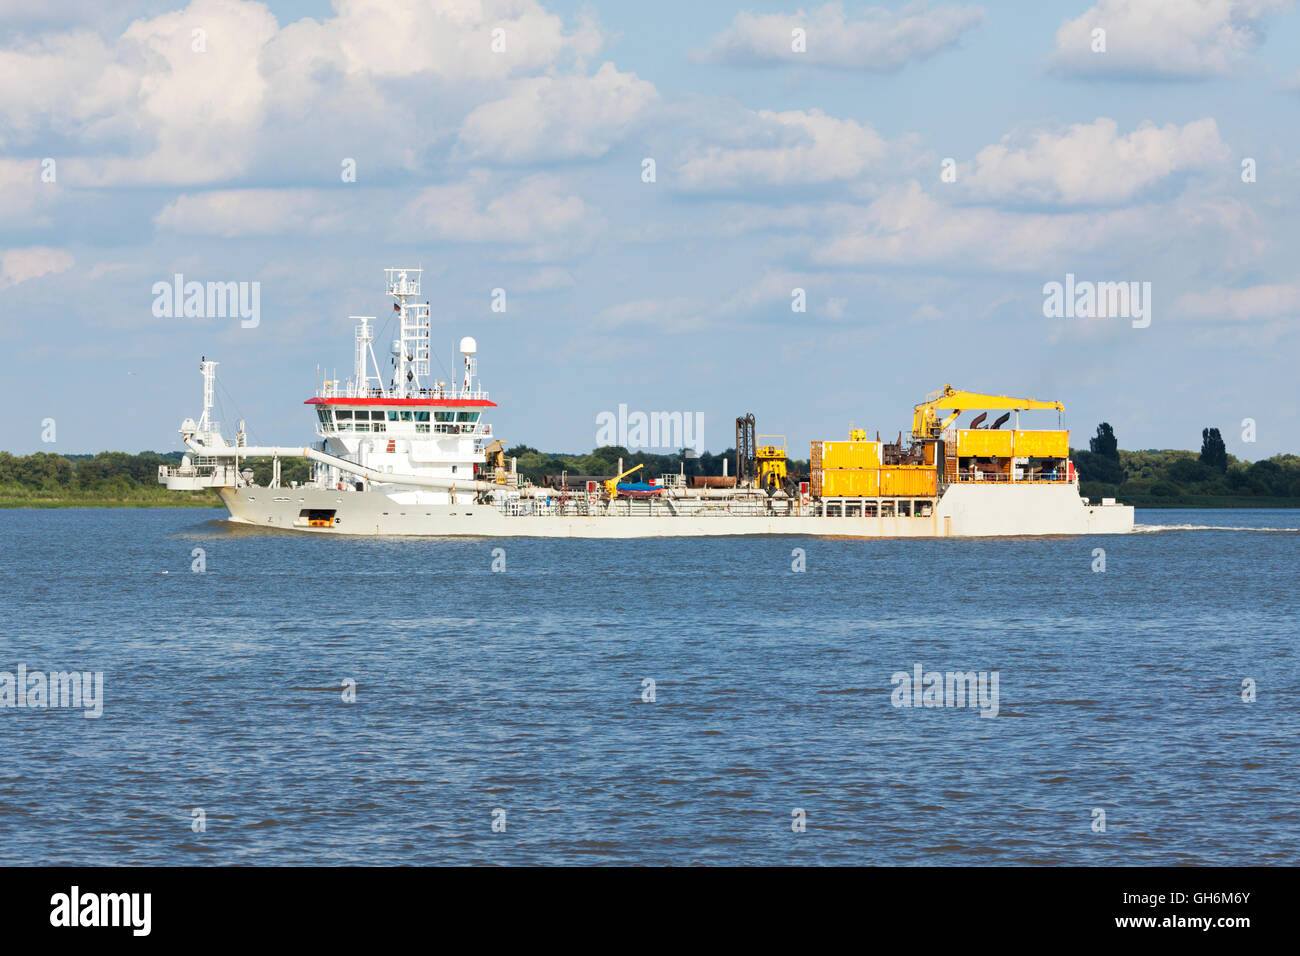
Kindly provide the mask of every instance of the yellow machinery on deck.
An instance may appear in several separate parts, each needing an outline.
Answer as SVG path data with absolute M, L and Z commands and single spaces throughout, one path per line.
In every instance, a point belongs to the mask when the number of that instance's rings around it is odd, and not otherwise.
M 505 450 L 504 442 L 495 440 L 483 449 L 485 458 L 483 471 L 490 481 L 503 485 L 507 483 L 507 476 Z
M 852 428 L 848 441 L 813 441 L 810 458 L 812 491 L 818 497 L 935 497 L 940 485 L 958 481 L 1068 481 L 1068 430 L 1019 430 L 1019 411 L 1065 409 L 1061 402 L 961 391 L 947 384 L 915 407 L 909 444 L 901 435 L 895 443 L 869 442 L 863 429 Z M 964 411 L 983 410 L 966 429 L 947 431 Z M 1006 412 L 990 426 L 980 427 L 989 410 Z M 1014 412 L 1016 419 L 1014 429 L 1000 430 Z
M 781 438 L 781 446 L 771 443 L 758 445 L 755 452 L 757 471 L 758 487 L 766 491 L 774 491 L 783 488 L 787 475 L 787 463 L 788 459 L 784 436 L 774 435 L 759 435 L 758 439 L 766 438 L 771 439 Z

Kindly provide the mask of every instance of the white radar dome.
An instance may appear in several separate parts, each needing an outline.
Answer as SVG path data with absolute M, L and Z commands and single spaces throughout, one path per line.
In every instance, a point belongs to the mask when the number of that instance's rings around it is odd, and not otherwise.
M 462 354 L 467 356 L 475 354 L 477 349 L 477 345 L 476 340 L 472 337 L 467 336 L 460 339 L 459 350 Z

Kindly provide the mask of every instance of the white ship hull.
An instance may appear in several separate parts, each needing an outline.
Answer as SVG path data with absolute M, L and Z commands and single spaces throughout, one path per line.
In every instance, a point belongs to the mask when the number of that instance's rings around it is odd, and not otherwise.
M 420 496 L 409 491 L 341 491 L 304 487 L 298 489 L 250 487 L 218 489 L 234 522 L 268 528 L 343 535 L 615 538 L 681 537 L 760 535 L 835 536 L 872 538 L 1114 534 L 1132 531 L 1134 518 L 1132 506 L 1086 504 L 1073 484 L 1033 485 L 968 484 L 950 486 L 923 517 L 895 516 L 876 517 L 796 514 L 733 514 L 724 509 L 672 514 L 663 502 L 617 502 L 612 513 L 589 515 L 533 513 L 515 515 L 490 504 L 420 504 Z M 310 527 L 302 514 L 310 510 L 334 512 L 332 526 Z M 629 511 L 659 509 L 655 514 L 617 513 L 621 504 Z

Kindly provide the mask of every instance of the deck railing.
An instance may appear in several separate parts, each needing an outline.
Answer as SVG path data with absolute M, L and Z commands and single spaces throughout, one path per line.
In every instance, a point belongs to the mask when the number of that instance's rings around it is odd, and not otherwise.
M 1073 484 L 1078 478 L 1069 478 L 1063 470 L 1053 472 L 1030 474 L 1017 478 L 1004 473 L 960 471 L 953 475 L 944 477 L 950 483 L 954 483 L 1049 484 Z

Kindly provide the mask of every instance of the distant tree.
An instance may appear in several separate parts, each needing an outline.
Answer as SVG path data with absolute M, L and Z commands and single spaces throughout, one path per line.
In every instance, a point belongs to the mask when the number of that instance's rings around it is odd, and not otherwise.
M 1210 480 L 1215 474 L 1202 461 L 1189 457 L 1173 459 L 1165 469 L 1168 480 L 1180 486 L 1192 485 Z
M 1096 436 L 1090 439 L 1090 449 L 1092 453 L 1106 457 L 1118 460 L 1118 450 L 1117 439 L 1110 424 L 1103 422 L 1098 425 Z
M 1119 459 L 1089 451 L 1077 450 L 1071 454 L 1082 482 L 1096 482 L 1109 485 L 1117 485 L 1125 481 L 1125 469 Z
M 1253 463 L 1246 471 L 1247 477 L 1251 485 L 1259 489 L 1256 493 L 1262 494 L 1285 495 L 1288 489 L 1289 479 L 1281 465 L 1273 460 L 1261 460 Z
M 1203 464 L 1219 472 L 1227 471 L 1227 458 L 1226 447 L 1218 428 L 1205 428 L 1202 433 L 1202 446 L 1200 454 L 1200 459 Z

